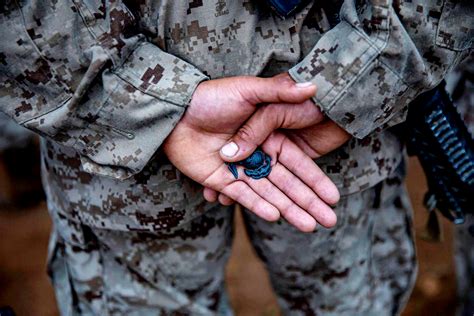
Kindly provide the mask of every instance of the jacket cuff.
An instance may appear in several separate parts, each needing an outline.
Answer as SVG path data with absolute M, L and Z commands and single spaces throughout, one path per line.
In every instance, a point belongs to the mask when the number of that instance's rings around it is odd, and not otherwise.
M 320 40 L 315 48 L 298 64 L 288 71 L 290 75 L 296 82 L 313 82 L 318 88 L 314 101 L 327 116 L 353 136 L 357 138 L 362 138 L 386 124 L 394 117 L 401 115 L 393 111 L 395 102 L 404 102 L 405 97 L 409 101 L 413 97 L 411 89 L 388 67 L 381 62 L 379 57 L 387 39 L 380 37 L 375 40 L 369 38 L 362 32 L 343 20 Z
M 99 109 L 94 117 L 91 117 L 86 127 L 82 130 L 73 147 L 80 152 L 84 170 L 88 172 L 113 177 L 119 179 L 125 179 L 141 171 L 159 148 L 181 118 L 198 84 L 208 78 L 193 66 L 174 56 L 163 52 L 157 47 L 149 43 L 144 43 L 137 47 L 122 66 L 115 69 L 104 71 L 102 75 L 102 88 L 94 92 L 93 87 L 91 93 L 102 94 L 97 97 L 91 97 L 90 100 L 100 100 L 98 105 L 91 104 L 86 108 L 97 106 Z

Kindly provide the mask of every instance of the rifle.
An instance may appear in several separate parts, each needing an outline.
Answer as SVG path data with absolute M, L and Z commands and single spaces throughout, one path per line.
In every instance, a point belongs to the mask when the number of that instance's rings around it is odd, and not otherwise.
M 405 132 L 408 154 L 418 156 L 428 182 L 428 191 L 424 199 L 424 204 L 431 214 L 437 209 L 447 218 L 455 224 L 464 224 L 466 214 L 474 214 L 474 141 L 445 89 L 445 83 L 443 82 L 435 88 L 420 95 L 410 103 L 405 126 Z

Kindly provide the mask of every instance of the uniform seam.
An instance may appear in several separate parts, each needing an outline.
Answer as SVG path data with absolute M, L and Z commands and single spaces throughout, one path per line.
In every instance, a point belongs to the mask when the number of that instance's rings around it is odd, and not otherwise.
M 87 21 L 86 17 L 84 15 L 83 11 L 77 3 L 77 1 L 73 0 L 72 1 L 72 2 L 78 13 L 84 25 L 93 39 L 97 41 L 97 37 L 98 38 L 94 31 Z M 91 14 L 93 13 L 89 12 L 91 16 L 93 15 Z M 86 9 L 88 11 L 89 11 L 87 7 Z
M 142 93 L 151 97 L 157 100 L 169 103 L 176 106 L 181 108 L 185 106 L 178 104 L 175 102 L 169 100 L 165 100 L 158 96 L 150 92 L 149 92 L 138 86 L 129 80 L 124 76 L 123 77 L 122 71 L 118 71 L 120 72 L 114 72 L 115 75 L 122 81 L 132 86 L 136 89 Z
M 72 0 L 73 4 L 76 8 L 79 15 L 83 23 L 91 35 L 91 36 L 95 42 L 95 44 L 102 48 L 109 58 L 113 65 L 113 68 L 118 68 L 122 66 L 132 53 L 133 53 L 137 46 L 132 49 L 130 54 L 124 60 L 124 61 L 117 65 L 117 60 L 110 54 L 109 49 L 101 45 L 99 38 L 94 29 L 94 26 L 87 22 L 87 19 L 84 14 L 84 11 L 87 11 L 92 18 L 93 14 L 85 4 L 82 6 L 78 5 L 76 0 Z M 102 34 L 107 34 L 106 30 L 102 28 L 102 26 L 97 23 L 97 19 L 94 19 L 95 23 L 95 27 L 99 29 Z
M 369 48 L 362 53 L 359 57 L 365 57 L 367 54 L 369 57 L 367 61 L 353 77 L 346 86 L 345 86 L 341 75 L 338 81 L 328 92 L 325 96 L 321 98 L 321 102 L 328 96 L 330 92 L 339 87 L 341 88 L 337 95 L 331 103 L 327 110 L 328 111 L 332 110 L 336 104 L 342 97 L 346 93 L 345 90 L 349 89 L 361 76 L 370 66 L 374 60 L 379 59 L 383 51 L 387 46 L 390 39 L 390 31 L 391 21 L 390 17 L 387 17 L 387 34 L 381 45 L 377 45 L 374 41 L 363 32 L 353 25 L 345 18 L 342 19 L 362 38 L 369 44 Z M 371 48 L 375 49 L 376 53 L 372 56 L 369 55 L 370 47 Z M 381 33 L 379 29 L 377 29 L 375 36 L 377 36 Z M 348 69 L 344 74 L 348 73 L 350 69 Z
M 72 96 L 68 96 L 68 97 L 61 101 L 59 105 L 44 112 L 39 114 L 32 117 L 19 122 L 20 125 L 23 125 L 49 114 L 61 108 L 67 104 L 67 102 L 71 100 L 72 98 Z
M 49 65 L 51 64 L 51 61 L 44 55 L 42 51 L 34 41 L 30 35 L 27 30 L 25 16 L 23 12 L 23 9 L 19 4 L 17 0 L 15 0 L 15 4 L 19 11 L 21 16 L 22 22 L 22 26 L 24 33 L 28 39 L 28 40 L 38 54 L 41 59 Z M 52 80 L 51 80 L 54 84 L 56 86 L 61 89 L 62 92 L 67 95 L 70 95 L 70 92 L 67 91 L 62 83 L 58 79 L 58 77 L 54 67 L 51 67 Z
M 127 70 L 124 66 L 129 60 L 132 55 L 139 49 L 143 46 L 150 45 L 154 48 L 158 48 L 162 54 L 169 54 L 163 51 L 157 46 L 152 43 L 145 40 L 137 43 L 131 52 L 124 61 L 122 65 L 111 70 L 111 72 L 117 76 L 123 81 L 131 85 L 144 94 L 145 94 L 159 100 L 182 108 L 187 106 L 190 101 L 198 84 L 210 78 L 198 71 L 189 72 L 189 69 L 183 69 L 181 73 L 185 74 L 189 73 L 192 78 L 192 74 L 199 75 L 195 77 L 197 78 L 189 88 L 190 93 L 187 93 L 186 100 L 182 104 L 175 102 L 170 99 L 164 99 L 158 94 L 152 91 L 148 91 L 137 85 L 132 81 L 126 78 L 127 76 L 140 80 L 142 79 L 133 72 Z M 184 61 L 186 67 L 192 69 L 194 66 Z M 173 56 L 175 58 L 182 61 L 179 57 Z M 151 86 L 158 86 L 158 84 L 154 84 Z
M 27 36 L 27 37 L 31 44 L 34 48 L 43 61 L 50 63 L 48 61 L 37 45 L 36 45 L 31 37 L 28 33 L 26 27 L 26 22 L 22 7 L 19 5 L 18 1 L 15 0 L 15 4 L 17 7 L 21 15 L 22 19 L 22 24 L 23 30 Z
M 393 74 L 404 84 L 411 88 L 412 88 L 412 84 L 410 84 L 404 80 L 404 78 L 390 66 L 386 63 L 380 58 L 378 58 L 378 62 L 386 68 Z M 381 56 L 382 55 L 378 56 L 381 57 Z
M 462 52 L 471 48 L 472 48 L 473 40 L 471 39 L 463 39 L 455 48 L 455 45 L 451 45 L 443 43 L 440 39 L 440 33 L 442 28 L 441 23 L 445 18 L 446 8 L 447 4 L 449 0 L 444 0 L 442 1 L 441 12 L 440 17 L 438 21 L 438 26 L 437 24 L 434 40 L 434 44 L 439 47 L 455 52 Z
M 96 113 L 97 117 L 106 105 L 107 106 L 112 95 L 115 93 L 119 86 L 119 83 L 117 83 L 111 93 L 109 94 L 100 107 L 97 111 Z M 76 148 L 76 146 L 81 139 L 84 134 L 86 130 L 88 130 L 92 123 L 93 122 L 88 122 L 85 127 L 81 130 L 79 135 L 75 140 L 71 147 Z M 80 150 L 82 151 L 80 152 L 87 150 L 90 146 L 83 142 L 82 143 L 84 144 L 84 148 Z M 86 152 L 83 153 L 86 154 Z

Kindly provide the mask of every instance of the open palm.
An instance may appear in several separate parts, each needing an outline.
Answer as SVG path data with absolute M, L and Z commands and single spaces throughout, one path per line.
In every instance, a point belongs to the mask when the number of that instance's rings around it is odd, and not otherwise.
M 219 155 L 219 151 L 254 112 L 258 103 L 303 103 L 315 93 L 314 87 L 299 88 L 290 81 L 279 78 L 235 77 L 208 81 L 200 84 L 193 96 L 191 103 L 182 119 L 167 139 L 164 148 L 171 162 L 182 172 L 200 184 L 222 193 L 238 202 L 264 219 L 271 221 L 277 220 L 281 214 L 289 222 L 302 231 L 313 231 L 317 222 L 327 227 L 333 226 L 336 221 L 335 214 L 327 204 L 333 204 L 337 202 L 339 195 L 336 187 L 308 156 L 283 134 L 273 133 L 262 145 L 263 150 L 272 157 L 272 171 L 267 178 L 255 180 L 246 176 L 243 172 L 239 172 L 239 179 L 235 179 Z

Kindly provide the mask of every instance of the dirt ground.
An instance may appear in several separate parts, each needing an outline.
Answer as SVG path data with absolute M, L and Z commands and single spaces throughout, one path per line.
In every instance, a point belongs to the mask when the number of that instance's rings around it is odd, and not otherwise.
M 38 206 L 20 211 L 0 209 L 0 306 L 9 305 L 15 310 L 18 316 L 27 315 L 57 315 L 53 290 L 46 275 L 45 263 L 48 237 L 51 225 L 44 202 Z M 445 241 L 441 243 L 429 243 L 417 238 L 419 265 L 419 273 L 417 282 L 409 303 L 403 315 L 453 315 L 455 306 L 455 284 L 452 254 L 452 225 L 443 220 Z M 244 232 L 239 214 L 237 214 L 236 234 L 232 256 L 228 265 L 226 278 L 228 289 L 236 315 L 248 316 L 279 315 L 278 308 L 262 263 L 257 259 Z M 415 211 L 415 231 L 420 234 L 426 220 L 426 211 L 422 208 L 421 203 L 426 187 L 423 174 L 416 160 L 412 160 L 409 169 L 408 186 Z M 0 170 L 0 181 L 3 176 Z

